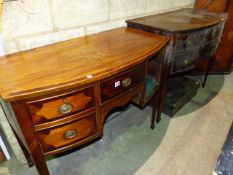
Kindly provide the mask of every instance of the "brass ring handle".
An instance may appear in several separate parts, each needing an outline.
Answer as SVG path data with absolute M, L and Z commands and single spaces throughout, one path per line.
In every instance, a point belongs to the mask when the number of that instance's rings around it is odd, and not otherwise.
M 69 113 L 73 110 L 73 106 L 71 104 L 67 103 L 63 104 L 63 105 L 59 107 L 59 113 L 61 114 L 65 114 Z
M 77 131 L 75 130 L 69 130 L 65 132 L 64 136 L 66 139 L 70 139 L 74 138 L 77 134 Z
M 122 83 L 123 88 L 124 87 L 128 87 L 131 83 L 132 82 L 130 78 L 127 78 L 123 80 Z

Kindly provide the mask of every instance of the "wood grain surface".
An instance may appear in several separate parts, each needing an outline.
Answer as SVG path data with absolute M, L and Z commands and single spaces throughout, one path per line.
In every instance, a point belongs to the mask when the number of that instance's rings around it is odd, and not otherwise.
M 184 8 L 186 9 L 177 10 L 165 13 L 158 14 L 130 20 L 127 21 L 128 24 L 137 24 L 150 27 L 156 29 L 162 30 L 165 32 L 182 32 L 186 31 L 199 29 L 203 28 L 217 24 L 223 20 L 224 20 L 222 16 L 211 16 L 206 13 L 203 13 L 200 11 L 189 8 Z
M 6 56 L 4 58 L 0 58 L 0 94 L 5 101 L 13 101 L 50 93 L 72 88 L 97 81 L 98 80 L 103 79 L 117 73 L 146 60 L 149 57 L 153 55 L 161 49 L 166 44 L 169 39 L 166 37 L 145 32 L 134 29 L 123 28 L 116 29 L 75 39 L 43 47 Z
M 95 101 L 94 90 L 93 86 L 85 89 L 68 94 L 57 96 L 51 96 L 44 99 L 40 99 L 32 101 L 30 101 L 26 103 L 30 114 L 31 114 L 33 123 L 36 125 L 52 121 L 57 119 L 61 119 L 61 118 L 76 112 L 80 112 L 95 106 Z M 72 109 L 67 113 L 60 113 L 59 109 L 65 104 L 70 104 Z
M 64 145 L 68 145 L 93 135 L 97 133 L 96 118 L 95 113 L 91 115 L 87 116 L 69 124 L 64 125 L 59 127 L 53 128 L 49 130 L 44 130 L 37 133 L 39 139 L 42 146 L 43 151 L 45 152 L 54 150 L 63 147 Z M 72 137 L 70 138 L 66 138 L 65 134 L 69 131 L 75 131 L 76 134 Z
M 129 90 L 129 89 L 134 87 L 145 80 L 145 70 L 146 68 L 144 63 L 133 70 L 130 71 L 116 77 L 109 79 L 111 80 L 106 80 L 102 82 L 101 83 L 100 88 L 101 86 L 101 102 L 103 103 L 108 100 L 120 94 L 125 91 Z M 130 83 L 128 86 L 124 86 L 123 84 L 125 79 L 130 79 Z M 118 85 L 115 83 L 119 83 Z

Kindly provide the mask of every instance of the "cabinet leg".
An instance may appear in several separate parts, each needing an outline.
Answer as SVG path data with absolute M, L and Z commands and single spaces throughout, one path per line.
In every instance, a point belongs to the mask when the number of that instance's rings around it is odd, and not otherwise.
M 158 114 L 159 110 L 158 111 L 159 104 L 158 106 L 159 102 L 158 104 L 159 100 L 159 94 L 157 91 L 153 98 L 152 101 L 153 99 L 152 103 L 153 107 L 152 105 L 152 113 L 151 124 L 150 128 L 153 129 L 155 128 L 155 121 L 157 121 L 158 116 L 159 112 Z
M 156 122 L 159 123 L 161 119 L 161 113 L 158 113 L 158 115 L 156 119 Z
M 158 90 L 157 101 L 157 105 L 156 103 L 157 107 L 157 113 L 156 122 L 159 123 L 161 119 L 161 115 L 164 101 L 162 96 L 163 94 L 162 95 L 163 91 L 160 89 Z
M 150 128 L 153 130 L 155 128 L 155 124 L 153 123 L 152 122 Z
M 209 74 L 209 72 L 211 69 L 214 63 L 215 58 L 209 58 L 208 66 L 205 74 L 204 79 L 202 83 L 202 87 L 204 88 L 206 84 L 207 79 Z
M 49 173 L 45 159 L 43 153 L 42 149 L 38 140 L 37 139 L 32 122 L 31 123 L 29 112 L 28 114 L 27 108 L 23 102 L 12 102 L 11 104 L 14 111 L 17 117 L 18 122 L 20 127 L 21 127 L 21 131 L 24 137 L 26 144 L 27 147 L 34 164 L 36 167 L 40 175 L 49 175 Z
M 49 175 L 49 173 L 45 159 L 43 154 L 41 154 L 40 150 L 33 150 L 35 151 L 31 152 L 31 154 L 33 158 L 34 164 L 36 167 L 40 175 Z
M 207 72 L 204 77 L 204 79 L 202 83 L 202 87 L 204 88 L 205 87 L 208 76 Z
M 30 154 L 20 139 L 13 128 L 12 129 L 13 133 L 14 133 L 19 144 L 22 150 L 27 161 L 28 166 L 31 167 L 34 165 L 32 160 Z

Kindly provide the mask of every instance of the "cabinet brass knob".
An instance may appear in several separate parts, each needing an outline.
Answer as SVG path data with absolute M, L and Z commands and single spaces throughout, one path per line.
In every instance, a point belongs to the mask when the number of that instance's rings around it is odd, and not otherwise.
M 131 83 L 132 82 L 130 78 L 127 78 L 123 80 L 122 83 L 123 88 L 124 87 L 128 87 Z
M 67 103 L 63 104 L 61 107 L 60 105 L 59 112 L 61 114 L 66 114 L 71 112 L 73 108 L 73 106 L 71 104 Z
M 77 131 L 75 130 L 69 130 L 65 132 L 64 136 L 66 139 L 70 139 L 74 138 L 77 134 Z

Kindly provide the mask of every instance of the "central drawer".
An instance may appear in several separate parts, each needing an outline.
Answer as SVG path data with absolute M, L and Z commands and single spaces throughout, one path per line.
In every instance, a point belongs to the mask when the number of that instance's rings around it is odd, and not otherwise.
M 134 87 L 145 80 L 145 64 L 141 64 L 136 68 L 130 71 L 124 72 L 121 74 L 109 79 L 102 82 L 101 83 L 101 101 L 102 103 L 116 96 L 121 94 L 123 92 Z
M 58 96 L 55 95 L 42 98 L 33 100 L 33 101 L 26 102 L 26 104 L 29 110 L 30 115 L 32 116 L 32 120 L 35 126 L 36 125 L 37 125 L 50 122 L 61 118 L 75 113 L 84 111 L 89 109 L 95 106 L 95 102 L 94 87 L 89 87 L 84 89 L 72 92 L 67 94 L 63 94 Z

